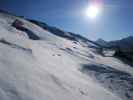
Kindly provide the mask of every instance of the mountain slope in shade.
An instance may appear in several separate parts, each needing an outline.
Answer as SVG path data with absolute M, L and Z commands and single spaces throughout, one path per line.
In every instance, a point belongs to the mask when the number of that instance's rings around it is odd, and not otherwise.
M 99 39 L 95 42 L 98 44 L 104 47 L 111 48 L 112 47 L 113 48 L 118 47 L 124 52 L 129 52 L 133 51 L 133 36 L 129 36 L 129 37 L 124 38 L 120 40 L 109 41 L 107 42 L 101 39 Z
M 120 58 L 121 59 L 128 60 L 125 62 L 130 62 L 128 61 L 132 62 L 133 60 L 133 36 L 129 36 L 129 37 L 124 38 L 120 40 L 111 41 L 107 42 L 101 39 L 97 40 L 96 43 L 102 46 L 105 50 L 106 51 L 111 51 L 111 50 L 116 52 L 112 54 L 114 55 L 112 56 L 116 56 Z
M 120 40 L 113 41 L 109 42 L 109 45 L 112 46 L 119 46 L 123 51 L 128 52 L 133 51 L 133 36 L 129 36 L 129 37 L 124 38 Z
M 55 28 L 51 31 L 45 29 L 34 23 L 22 18 L 14 16 L 13 15 L 1 12 L 0 15 L 0 100 L 133 100 L 133 86 L 132 82 L 133 78 L 133 67 L 130 66 L 113 57 L 103 57 L 98 53 L 99 47 L 95 42 L 89 40 L 74 34 L 71 34 L 67 32 L 63 32 L 62 34 L 57 32 L 59 35 L 52 33 Z M 33 37 L 38 37 L 36 39 Z M 63 36 L 59 36 L 63 34 Z

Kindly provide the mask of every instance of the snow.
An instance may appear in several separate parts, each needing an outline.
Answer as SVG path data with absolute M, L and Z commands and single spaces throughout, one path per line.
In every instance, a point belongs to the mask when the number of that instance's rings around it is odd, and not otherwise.
M 115 50 L 103 50 L 103 52 L 104 56 L 109 57 L 114 56 L 115 52 Z
M 132 100 L 133 96 L 129 98 L 122 94 L 126 92 L 117 93 L 117 89 L 114 88 L 113 83 L 108 82 L 102 78 L 106 77 L 106 73 L 104 77 L 99 77 L 107 84 L 102 84 L 97 78 L 94 74 L 93 76 L 87 73 L 80 70 L 86 64 L 98 64 L 98 66 L 105 68 L 100 64 L 103 64 L 110 67 L 114 69 L 112 74 L 116 74 L 116 69 L 118 72 L 123 70 L 126 74 L 127 72 L 132 79 L 133 75 L 133 69 L 132 67 L 121 62 L 117 59 L 112 57 L 104 57 L 94 52 L 96 48 L 89 48 L 84 46 L 80 43 L 75 44 L 73 41 L 54 35 L 38 26 L 21 18 L 6 14 L 0 13 L 0 40 L 4 40 L 8 43 L 0 42 L 0 100 Z M 29 39 L 26 33 L 16 29 L 10 25 L 16 18 L 24 22 L 24 27 L 30 30 L 41 38 L 41 40 L 33 40 Z M 113 87 L 113 91 L 109 89 L 107 83 Z M 125 92 L 125 87 L 123 86 L 120 90 Z M 132 92 L 128 91 L 128 95 L 132 96 Z M 132 84 L 129 89 L 133 88 Z M 104 75 L 104 73 L 100 73 L 100 75 Z M 122 82 L 127 82 L 126 80 Z

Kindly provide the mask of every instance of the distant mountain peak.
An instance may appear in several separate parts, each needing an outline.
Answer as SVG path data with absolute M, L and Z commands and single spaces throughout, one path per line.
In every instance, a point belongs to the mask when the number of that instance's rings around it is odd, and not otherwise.
M 96 39 L 96 43 L 102 46 L 106 46 L 107 45 L 107 41 L 106 41 L 101 38 L 100 37 L 97 41 Z

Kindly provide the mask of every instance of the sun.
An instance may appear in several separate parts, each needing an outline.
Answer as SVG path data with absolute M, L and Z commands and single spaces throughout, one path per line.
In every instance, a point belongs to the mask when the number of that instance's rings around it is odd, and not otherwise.
M 89 18 L 94 19 L 95 18 L 100 14 L 101 10 L 101 6 L 97 4 L 91 4 L 86 10 L 86 14 Z

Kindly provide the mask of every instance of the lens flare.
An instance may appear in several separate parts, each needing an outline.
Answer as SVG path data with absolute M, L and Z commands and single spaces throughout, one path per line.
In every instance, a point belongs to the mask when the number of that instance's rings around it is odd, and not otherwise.
M 90 4 L 88 8 L 86 10 L 86 14 L 89 18 L 94 19 L 95 18 L 100 14 L 101 10 L 101 6 L 97 4 Z

